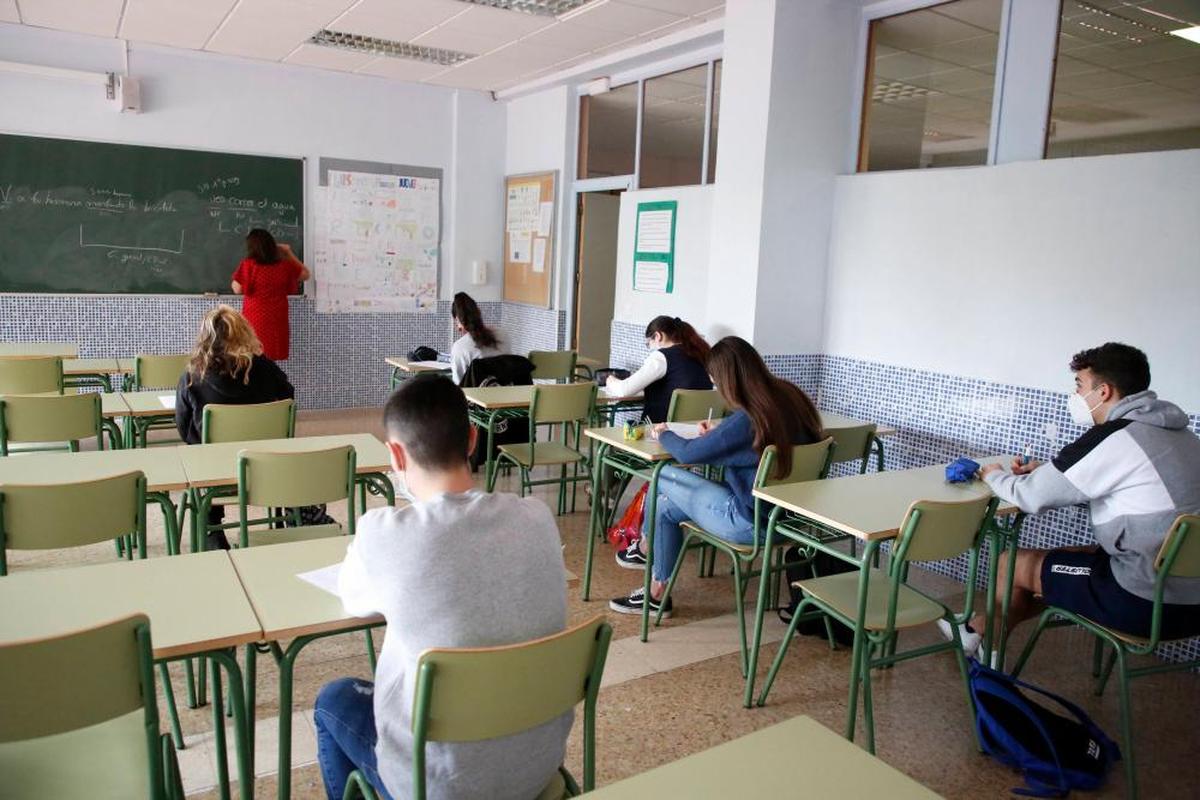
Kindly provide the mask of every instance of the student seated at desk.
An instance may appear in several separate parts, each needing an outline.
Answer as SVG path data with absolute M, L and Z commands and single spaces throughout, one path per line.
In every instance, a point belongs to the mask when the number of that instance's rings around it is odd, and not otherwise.
M 1088 429 L 1047 463 L 1014 461 L 1010 469 L 995 464 L 984 466 L 981 475 L 997 496 L 1028 513 L 1087 503 L 1096 546 L 1044 550 L 1018 549 L 1008 621 L 1010 627 L 1041 612 L 1046 604 L 1073 611 L 1109 628 L 1138 636 L 1149 637 L 1156 576 L 1155 559 L 1167 532 L 1179 514 L 1200 512 L 1200 440 L 1188 428 L 1188 415 L 1150 390 L 1150 368 L 1144 352 L 1125 344 L 1109 343 L 1077 353 L 1070 362 L 1076 389 L 1066 404 L 1073 420 Z M 1165 584 L 1161 634 L 1165 640 L 1200 634 L 1200 578 L 1169 578 Z M 980 611 L 961 632 L 964 650 L 977 651 L 986 619 Z M 1006 561 L 1000 560 L 999 588 L 1006 585 Z M 1002 599 L 999 593 L 993 602 L 998 609 Z M 939 623 L 948 637 L 948 624 Z
M 471 362 L 476 359 L 505 354 L 495 330 L 483 322 L 481 312 L 475 300 L 463 291 L 454 295 L 451 311 L 455 330 L 464 334 L 451 345 L 451 366 L 452 378 L 456 383 L 460 383 Z
M 294 389 L 286 375 L 276 363 L 263 354 L 263 347 L 246 318 L 230 306 L 220 305 L 208 313 L 202 321 L 192 358 L 178 385 L 174 408 L 176 426 L 181 437 L 187 444 L 200 444 L 202 433 L 203 409 L 208 404 L 244 404 L 261 403 L 294 398 Z M 209 531 L 204 549 L 230 549 L 223 531 Z M 224 517 L 224 508 L 213 505 L 207 518 L 210 525 L 220 524 Z
M 724 466 L 724 482 L 712 482 L 682 467 L 667 466 L 660 472 L 656 507 L 650 609 L 656 611 L 683 542 L 680 523 L 691 520 L 713 534 L 734 543 L 750 544 L 755 536 L 753 487 L 760 458 L 767 446 L 775 445 L 778 451 L 775 467 L 777 476 L 791 472 L 793 446 L 820 441 L 823 427 L 816 407 L 800 388 L 771 374 L 757 351 L 747 341 L 731 335 L 714 344 L 707 360 L 707 370 L 731 412 L 721 423 L 700 422 L 700 436 L 688 440 L 657 424 L 653 430 L 673 459 L 683 464 Z M 640 614 L 645 600 L 641 586 L 626 596 L 613 599 L 609 607 L 618 613 Z M 632 569 L 645 569 L 644 537 L 616 556 L 618 565 Z M 673 604 L 669 598 L 662 616 L 670 616 Z
M 675 389 L 711 389 L 712 385 L 705 366 L 710 347 L 691 325 L 677 317 L 657 316 L 649 323 L 645 331 L 646 347 L 652 351 L 638 370 L 623 381 L 611 375 L 604 386 L 610 395 L 623 397 L 644 393 L 644 411 L 650 422 L 661 423 L 666 421 L 672 394 Z
M 475 489 L 468 461 L 476 439 L 462 390 L 444 376 L 425 375 L 406 381 L 386 402 L 384 422 L 393 467 L 414 502 L 405 508 L 377 508 L 361 516 L 341 569 L 338 586 L 345 609 L 355 615 L 383 614 L 388 628 L 373 682 L 348 677 L 323 686 L 315 705 L 319 761 L 328 798 L 340 800 L 349 772 L 360 768 L 377 789 L 395 798 L 410 797 L 413 750 L 411 720 L 417 656 L 430 647 L 483 647 L 527 641 L 563 631 L 567 617 L 565 571 L 559 534 L 551 511 L 541 500 Z M 428 742 L 425 751 L 430 798 L 509 798 L 523 800 L 536 797 L 562 762 L 573 716 L 570 712 L 543 725 L 512 736 L 467 743 Z

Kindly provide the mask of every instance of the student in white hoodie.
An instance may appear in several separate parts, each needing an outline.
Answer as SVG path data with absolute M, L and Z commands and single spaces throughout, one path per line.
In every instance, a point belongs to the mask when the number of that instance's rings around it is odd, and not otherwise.
M 451 349 L 451 368 L 453 380 L 460 384 L 472 361 L 476 359 L 501 355 L 506 352 L 502 342 L 494 329 L 483 322 L 481 312 L 475 300 L 463 291 L 454 296 L 451 309 L 453 322 L 456 332 L 464 334 L 453 342 Z
M 348 677 L 323 686 L 315 706 L 319 763 L 330 800 L 340 800 L 350 771 L 360 768 L 383 797 L 410 797 L 413 751 L 411 731 L 416 662 L 421 651 L 434 647 L 486 647 L 526 641 L 563 631 L 567 619 L 565 571 L 560 538 L 550 509 L 540 500 L 501 493 L 488 494 L 474 488 L 468 458 L 476 439 L 461 389 L 444 376 L 421 376 L 405 382 L 387 401 L 384 418 L 393 468 L 404 478 L 412 505 L 373 509 L 362 516 L 339 575 L 339 592 L 346 610 L 355 615 L 383 614 L 388 628 L 373 682 Z M 526 800 L 537 796 L 562 763 L 573 714 L 569 713 L 517 735 L 470 743 L 429 743 L 425 748 L 428 798 L 441 800 L 475 798 Z
M 1047 463 L 1014 461 L 1009 469 L 994 464 L 985 466 L 980 474 L 997 496 L 1028 513 L 1087 503 L 1096 545 L 1046 550 L 1018 549 L 1008 627 L 1039 614 L 1048 604 L 1081 614 L 1100 624 L 1136 636 L 1149 636 L 1155 585 L 1155 558 L 1175 517 L 1200 511 L 1200 439 L 1190 431 L 1188 415 L 1150 390 L 1150 367 L 1143 351 L 1115 342 L 1076 353 L 1069 366 L 1075 373 L 1076 390 L 1067 400 L 1072 419 L 1087 430 Z M 1167 639 L 1200 635 L 1200 578 L 1170 578 L 1165 583 L 1161 636 Z M 980 611 L 962 631 L 965 650 L 978 650 L 985 618 Z M 1001 561 L 1000 587 L 1004 586 L 1006 561 Z M 948 636 L 947 623 L 939 623 Z

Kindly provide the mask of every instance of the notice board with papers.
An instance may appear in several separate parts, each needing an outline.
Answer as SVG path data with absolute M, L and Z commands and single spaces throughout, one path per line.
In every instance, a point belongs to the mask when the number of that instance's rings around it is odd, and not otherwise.
M 504 275 L 504 300 L 550 308 L 551 294 L 554 253 L 554 233 L 557 172 L 551 172 L 506 176 L 505 181 Z

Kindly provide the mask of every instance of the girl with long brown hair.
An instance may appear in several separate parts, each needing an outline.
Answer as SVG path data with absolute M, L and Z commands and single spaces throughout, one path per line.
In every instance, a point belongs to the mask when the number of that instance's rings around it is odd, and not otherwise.
M 677 463 L 723 466 L 723 482 L 714 482 L 681 467 L 667 466 L 660 472 L 654 531 L 653 577 L 649 607 L 656 612 L 682 545 L 681 522 L 690 520 L 719 537 L 736 544 L 751 544 L 755 536 L 753 486 L 761 453 L 770 445 L 777 447 L 776 478 L 790 473 L 794 446 L 820 440 L 822 429 L 819 412 L 805 393 L 796 386 L 771 374 L 757 351 L 746 340 L 730 336 L 713 345 L 706 362 L 708 372 L 732 413 L 718 424 L 702 422 L 698 437 L 688 440 L 657 424 L 654 430 L 661 443 Z M 646 601 L 641 586 L 627 596 L 613 599 L 609 608 L 620 613 L 640 614 Z M 619 566 L 644 570 L 647 558 L 640 548 L 645 536 L 638 543 L 616 555 Z M 671 602 L 668 598 L 663 616 L 671 614 Z
M 453 381 L 460 383 L 472 360 L 504 354 L 501 342 L 494 329 L 483 322 L 481 311 L 473 297 L 463 292 L 454 295 L 451 310 L 455 330 L 463 335 L 454 342 L 451 348 L 451 367 Z
M 671 396 L 675 389 L 711 389 L 712 385 L 705 367 L 710 348 L 693 326 L 677 317 L 661 315 L 650 321 L 645 330 L 646 347 L 651 350 L 640 369 L 624 380 L 609 376 L 605 388 L 611 396 L 631 396 L 643 392 L 645 416 L 653 423 L 666 422 Z

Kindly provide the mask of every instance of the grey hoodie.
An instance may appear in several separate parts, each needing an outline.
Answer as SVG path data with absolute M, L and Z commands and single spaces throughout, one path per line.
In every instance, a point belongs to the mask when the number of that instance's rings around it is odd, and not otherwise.
M 1153 391 L 1145 391 L 1123 398 L 1112 408 L 1105 422 L 1090 429 L 1046 464 L 1023 477 L 1000 471 L 990 473 L 985 480 L 998 496 L 1033 514 L 1046 509 L 1082 503 L 1088 503 L 1093 533 L 1098 544 L 1110 555 L 1113 575 L 1124 589 L 1144 599 L 1154 600 L 1155 558 L 1172 523 L 1179 514 L 1200 512 L 1200 440 L 1188 430 L 1188 416 L 1176 405 L 1158 399 Z M 1163 601 L 1176 604 L 1200 604 L 1200 578 L 1173 578 L 1166 582 Z

